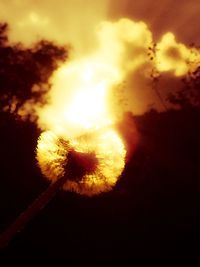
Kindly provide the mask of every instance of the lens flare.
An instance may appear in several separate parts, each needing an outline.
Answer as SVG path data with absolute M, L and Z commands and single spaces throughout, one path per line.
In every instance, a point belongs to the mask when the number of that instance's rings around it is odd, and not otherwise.
M 54 75 L 52 82 L 54 85 L 48 96 L 49 100 L 49 103 L 41 108 L 38 108 L 37 112 L 39 115 L 39 121 L 38 121 L 42 128 L 46 129 L 50 129 L 57 134 L 66 138 L 66 133 L 70 137 L 78 136 L 82 134 L 86 131 L 97 129 L 112 124 L 113 118 L 109 111 L 109 107 L 107 101 L 108 93 L 108 89 L 112 87 L 118 80 L 118 70 L 107 66 L 99 61 L 98 58 L 89 58 L 82 60 L 77 60 L 71 63 L 65 65 L 58 69 Z

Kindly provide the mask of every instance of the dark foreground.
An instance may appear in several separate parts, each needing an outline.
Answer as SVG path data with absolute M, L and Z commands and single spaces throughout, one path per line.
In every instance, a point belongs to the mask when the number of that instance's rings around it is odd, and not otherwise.
M 135 119 L 136 126 L 140 134 L 140 143 L 129 161 L 119 182 L 112 192 L 89 198 L 70 193 L 60 191 L 40 213 L 32 219 L 1 253 L 0 262 L 8 262 L 12 260 L 16 263 L 26 263 L 27 266 L 34 261 L 38 263 L 63 262 L 62 266 L 106 266 L 121 261 L 127 266 L 126 261 L 131 261 L 132 267 L 137 259 L 161 257 L 160 267 L 168 259 L 173 256 L 179 259 L 187 258 L 192 259 L 198 257 L 200 246 L 200 215 L 200 114 L 200 110 L 188 110 L 186 111 L 170 111 L 160 114 L 153 111 Z M 47 188 L 48 184 L 42 177 L 35 161 L 35 149 L 38 133 L 33 124 L 16 121 L 9 114 L 1 114 L 0 151 L 1 172 L 0 179 L 0 228 L 1 232 L 42 192 Z

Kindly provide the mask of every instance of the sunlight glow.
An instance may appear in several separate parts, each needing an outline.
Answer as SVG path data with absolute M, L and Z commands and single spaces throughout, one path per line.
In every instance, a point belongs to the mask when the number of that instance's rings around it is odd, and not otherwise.
M 85 55 L 79 55 L 69 62 L 65 63 L 55 71 L 50 81 L 52 88 L 45 96 L 47 103 L 41 107 L 40 105 L 35 106 L 36 113 L 38 117 L 38 125 L 43 131 L 38 141 L 37 154 L 37 158 L 43 174 L 51 181 L 55 181 L 66 173 L 65 167 L 67 162 L 68 149 L 75 149 L 75 151 L 94 152 L 98 161 L 98 163 L 95 171 L 84 175 L 80 181 L 67 181 L 63 188 L 88 195 L 92 195 L 110 190 L 117 180 L 122 172 L 125 165 L 125 161 L 126 151 L 120 136 L 115 130 L 115 125 L 118 120 L 118 113 L 119 107 L 112 107 L 115 97 L 115 88 L 139 68 L 144 67 L 144 72 L 149 72 L 154 68 L 159 72 L 171 72 L 176 76 L 181 76 L 186 74 L 189 70 L 191 60 L 193 54 L 198 53 L 195 49 L 191 50 L 184 45 L 177 43 L 175 36 L 171 33 L 166 33 L 157 44 L 155 52 L 153 56 L 154 60 L 150 61 L 148 53 L 153 44 L 152 34 L 144 22 L 136 22 L 123 18 L 116 22 L 102 22 L 96 30 L 98 44 L 92 53 Z M 26 104 L 25 109 L 21 109 L 21 115 L 26 114 L 26 109 L 29 110 L 33 105 L 30 101 L 30 105 Z

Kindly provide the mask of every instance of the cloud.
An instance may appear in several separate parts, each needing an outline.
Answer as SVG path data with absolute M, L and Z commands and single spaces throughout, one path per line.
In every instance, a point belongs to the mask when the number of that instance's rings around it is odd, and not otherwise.
M 49 1 L 45 0 L 41 1 L 37 0 L 31 0 L 27 1 L 21 0 L 10 0 L 6 1 L 4 0 L 0 2 L 0 20 L 9 23 L 10 27 L 10 31 L 9 36 L 11 41 L 23 42 L 24 44 L 29 45 L 41 39 L 54 40 L 61 44 L 72 43 L 75 47 L 77 51 L 88 51 L 93 45 L 94 34 L 94 29 L 99 22 L 100 21 L 106 18 L 107 10 L 107 0 L 98 1 L 88 0 L 84 1 L 80 0 L 67 1 L 63 0 L 53 0 Z

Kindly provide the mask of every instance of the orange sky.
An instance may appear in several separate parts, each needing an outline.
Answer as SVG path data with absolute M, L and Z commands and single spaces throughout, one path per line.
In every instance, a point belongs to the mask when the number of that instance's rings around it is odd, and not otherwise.
M 200 0 L 180 0 L 182 1 L 166 0 L 153 1 L 151 0 L 139 0 L 135 1 L 129 0 L 87 0 L 83 1 L 79 0 L 73 0 L 69 1 L 61 0 L 42 1 L 36 0 L 0 0 L 0 19 L 7 21 L 11 24 L 12 33 L 12 37 L 17 40 L 17 38 L 25 41 L 29 38 L 31 41 L 40 37 L 47 37 L 61 41 L 68 41 L 72 35 L 77 35 L 83 39 L 87 38 L 95 24 L 102 20 L 114 18 L 118 19 L 122 17 L 129 17 L 135 20 L 144 20 L 149 26 L 155 37 L 157 37 L 168 31 L 173 31 L 180 40 L 185 43 L 193 41 L 200 42 L 199 29 Z
M 128 17 L 137 22 L 141 20 L 145 22 L 152 33 L 154 39 L 159 41 L 163 34 L 169 31 L 174 33 L 177 41 L 187 45 L 193 42 L 200 44 L 199 26 L 200 0 L 183 0 L 179 1 L 167 0 L 154 1 L 150 0 L 140 0 L 136 1 L 128 0 L 84 0 L 73 0 L 69 1 L 61 0 L 45 0 L 41 1 L 37 0 L 1 0 L 0 5 L 0 20 L 8 22 L 10 26 L 10 40 L 15 41 L 20 41 L 29 45 L 42 38 L 56 41 L 59 43 L 71 43 L 76 55 L 87 53 L 96 45 L 95 30 L 99 22 L 106 20 L 117 20 L 123 17 Z M 141 69 L 129 78 L 125 89 L 128 95 L 129 103 L 132 112 L 136 114 L 145 112 L 149 107 L 154 105 L 157 109 L 162 110 L 162 106 L 154 92 L 149 88 L 149 81 L 145 79 Z M 161 93 L 164 97 L 169 88 L 177 88 L 180 81 L 167 74 L 166 74 L 162 83 Z
M 159 0 L 155 1 L 149 0 L 138 0 L 134 1 L 130 0 L 111 0 L 110 5 L 110 10 L 109 15 L 114 18 L 123 16 L 127 16 L 135 20 L 144 20 L 148 24 L 150 28 L 153 32 L 155 37 L 158 37 L 167 31 L 171 31 L 174 32 L 181 42 L 188 43 L 194 42 L 200 45 L 200 36 L 199 32 L 200 16 L 199 18 L 200 10 L 200 0 L 183 0 L 179 1 L 169 0 Z

